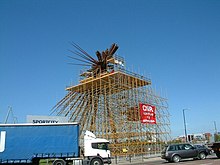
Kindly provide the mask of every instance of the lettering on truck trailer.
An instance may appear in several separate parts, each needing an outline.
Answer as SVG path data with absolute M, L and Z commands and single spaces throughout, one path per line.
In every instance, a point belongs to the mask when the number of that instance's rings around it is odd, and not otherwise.
M 0 144 L 0 152 L 3 152 L 5 149 L 5 143 L 6 135 L 6 131 L 1 131 Z

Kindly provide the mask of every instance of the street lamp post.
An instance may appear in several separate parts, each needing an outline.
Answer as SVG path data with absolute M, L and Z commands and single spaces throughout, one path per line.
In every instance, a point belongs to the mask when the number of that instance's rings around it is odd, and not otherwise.
M 215 132 L 214 135 L 214 142 L 218 141 L 217 140 L 217 132 L 216 121 L 214 121 Z
M 185 112 L 186 109 L 183 109 L 183 113 L 184 125 L 185 137 L 185 141 L 188 142 L 187 131 L 186 125 Z

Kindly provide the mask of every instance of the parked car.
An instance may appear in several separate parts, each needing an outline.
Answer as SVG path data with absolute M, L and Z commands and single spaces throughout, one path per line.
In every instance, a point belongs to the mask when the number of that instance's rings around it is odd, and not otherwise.
M 206 149 L 202 148 L 198 149 L 192 145 L 188 143 L 183 143 L 179 144 L 173 144 L 165 146 L 161 153 L 161 158 L 166 160 L 170 162 L 178 162 L 182 159 L 194 158 L 194 159 L 198 158 L 199 159 L 206 159 L 207 154 Z

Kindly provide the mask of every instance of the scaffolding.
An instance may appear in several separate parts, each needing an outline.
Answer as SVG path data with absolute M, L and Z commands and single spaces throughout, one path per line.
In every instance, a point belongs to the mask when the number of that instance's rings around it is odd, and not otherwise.
M 159 153 L 163 144 L 170 139 L 170 123 L 167 99 L 157 95 L 151 86 L 151 80 L 144 76 L 130 72 L 125 69 L 125 62 L 122 57 L 114 55 L 108 61 L 111 65 L 103 72 L 99 74 L 93 75 L 90 71 L 89 75 L 86 71 L 80 72 L 80 83 L 74 86 L 70 86 L 65 89 L 69 92 L 55 107 L 55 112 L 59 115 L 68 117 L 69 121 L 80 122 L 80 134 L 82 139 L 85 130 L 90 130 L 98 137 L 104 138 L 110 140 L 110 147 L 112 155 L 116 155 L 116 156 L 128 154 L 152 154 Z M 156 107 L 156 116 L 157 124 L 151 124 L 141 123 L 140 118 L 140 103 L 150 104 Z

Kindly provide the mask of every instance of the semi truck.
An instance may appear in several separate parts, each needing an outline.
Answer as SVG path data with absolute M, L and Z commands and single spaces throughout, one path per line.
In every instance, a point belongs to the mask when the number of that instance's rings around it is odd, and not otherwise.
M 220 142 L 214 142 L 211 147 L 214 152 L 219 159 L 220 157 Z
M 44 159 L 48 160 L 54 165 L 76 164 L 83 165 L 102 165 L 106 163 L 111 164 L 111 158 L 110 151 L 108 147 L 109 141 L 101 138 L 97 138 L 93 133 L 89 131 L 85 131 L 84 138 L 84 143 L 83 147 L 80 147 L 79 123 L 61 123 L 35 124 L 26 123 L 22 124 L 0 124 L 0 164 L 25 164 L 25 163 L 29 164 L 38 165 L 40 160 Z

